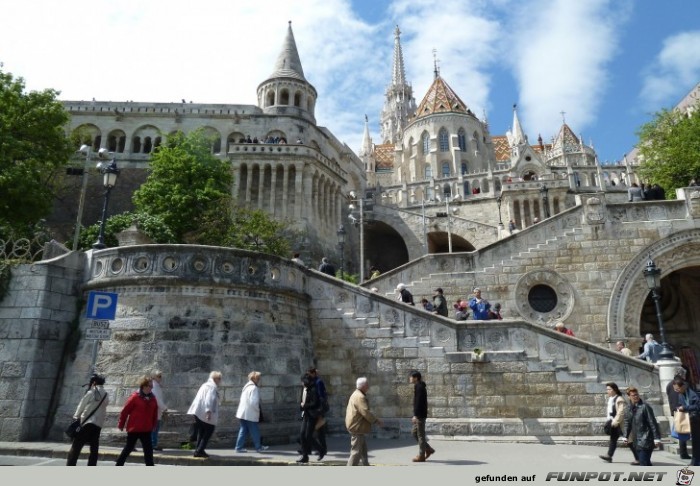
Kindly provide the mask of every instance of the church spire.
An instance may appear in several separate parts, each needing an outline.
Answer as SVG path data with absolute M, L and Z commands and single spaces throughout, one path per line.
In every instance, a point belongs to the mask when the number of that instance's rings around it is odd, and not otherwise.
M 367 156 L 371 154 L 372 146 L 372 142 L 369 130 L 368 118 L 365 114 L 365 118 L 364 131 L 362 145 L 360 152 L 360 157 Z
M 392 75 L 391 82 L 386 90 L 384 107 L 381 114 L 381 125 L 380 136 L 383 143 L 395 143 L 400 141 L 403 130 L 408 125 L 409 119 L 415 113 L 416 105 L 411 86 L 406 80 L 404 63 L 400 39 L 401 31 L 397 25 L 394 32 L 394 54 L 392 66 Z
M 517 104 L 513 104 L 513 121 L 511 131 L 507 131 L 507 136 L 510 146 L 512 147 L 527 143 L 527 139 L 522 128 L 517 112 Z
M 400 38 L 401 32 L 397 24 L 394 33 L 395 37 L 394 44 L 393 62 L 392 69 L 392 86 L 402 86 L 406 84 L 405 77 L 405 70 Z

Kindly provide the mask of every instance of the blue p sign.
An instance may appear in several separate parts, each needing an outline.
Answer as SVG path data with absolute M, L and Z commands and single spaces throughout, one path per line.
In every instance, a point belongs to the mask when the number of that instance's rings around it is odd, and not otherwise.
M 87 310 L 86 315 L 87 319 L 106 320 L 115 320 L 118 294 L 105 292 L 91 291 L 88 296 Z

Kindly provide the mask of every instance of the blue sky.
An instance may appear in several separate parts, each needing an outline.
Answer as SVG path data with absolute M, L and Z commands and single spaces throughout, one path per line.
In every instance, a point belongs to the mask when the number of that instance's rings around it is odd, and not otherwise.
M 28 89 L 54 88 L 61 91 L 60 99 L 83 100 L 176 102 L 184 98 L 198 102 L 256 104 L 256 87 L 271 73 L 286 32 L 287 21 L 291 20 L 305 75 L 318 91 L 317 120 L 357 152 L 361 141 L 365 113 L 375 142 L 380 142 L 378 128 L 384 90 L 390 81 L 394 26 L 399 24 L 408 79 L 419 103 L 433 79 L 433 48 L 437 51 L 441 74 L 476 115 L 488 118 L 492 135 L 504 134 L 512 125 L 512 104 L 516 103 L 524 129 L 533 144 L 539 134 L 548 142 L 562 124 L 562 110 L 570 127 L 594 145 L 602 162 L 618 160 L 636 144 L 635 130 L 661 108 L 673 106 L 700 81 L 700 2 L 692 0 L 429 0 L 271 0 L 261 1 L 108 0 L 27 0 L 0 3 L 0 60 L 5 71 L 24 78 Z

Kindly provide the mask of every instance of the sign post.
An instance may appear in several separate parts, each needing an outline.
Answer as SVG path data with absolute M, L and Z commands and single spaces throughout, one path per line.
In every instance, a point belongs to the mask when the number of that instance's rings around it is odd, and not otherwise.
M 90 291 L 88 297 L 86 316 L 91 321 L 85 333 L 85 339 L 94 341 L 92 353 L 91 369 L 92 374 L 96 372 L 97 351 L 100 341 L 111 339 L 110 321 L 115 320 L 118 294 L 114 293 Z

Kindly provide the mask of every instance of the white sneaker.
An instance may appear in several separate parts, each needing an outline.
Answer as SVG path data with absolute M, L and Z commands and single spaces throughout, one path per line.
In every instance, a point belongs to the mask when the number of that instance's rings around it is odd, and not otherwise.
M 265 451 L 269 449 L 269 446 L 262 445 L 259 449 L 255 450 L 259 453 Z

